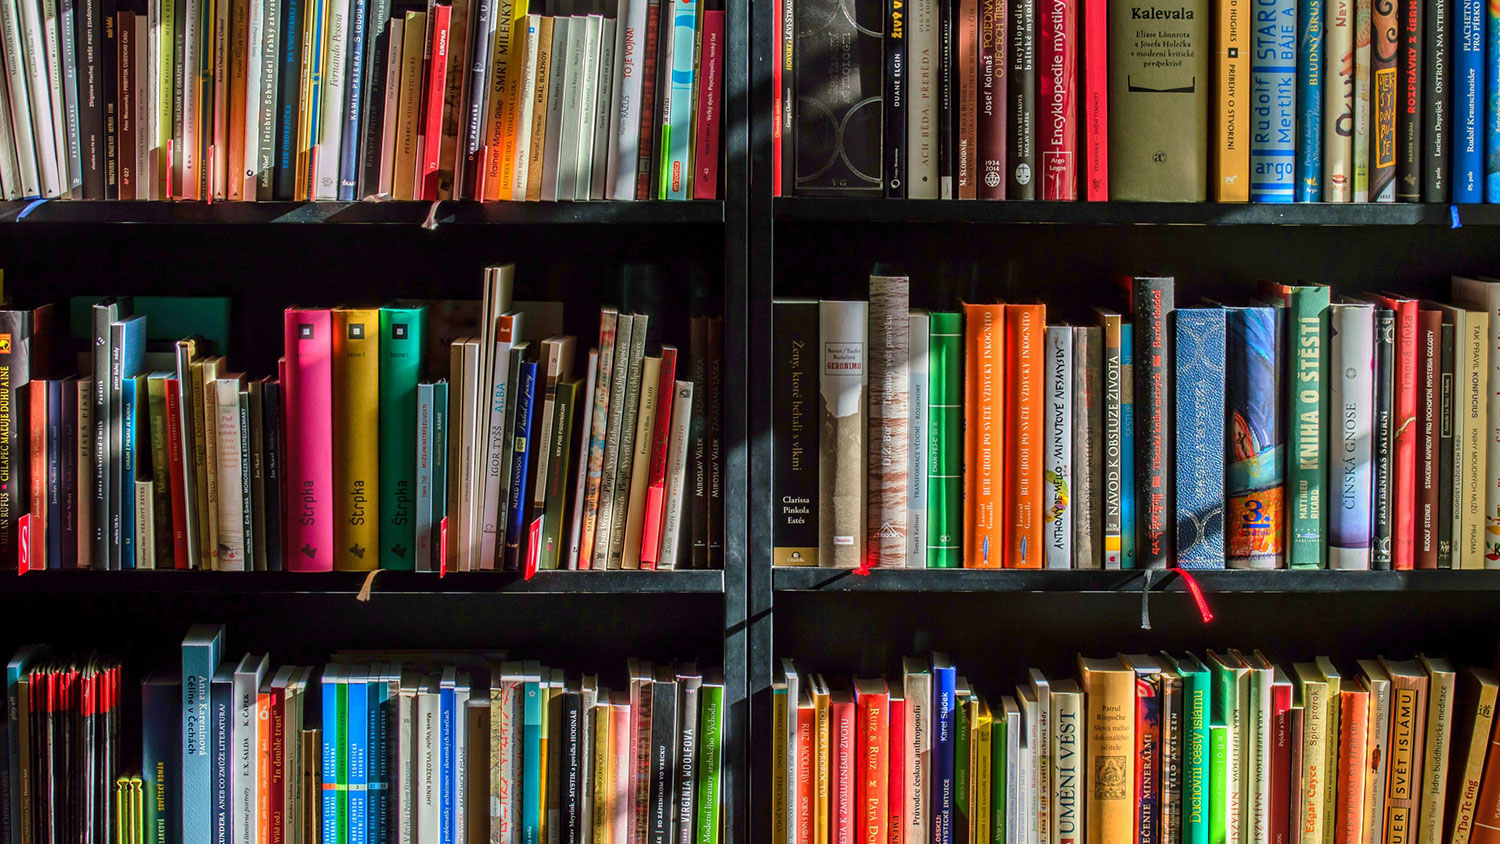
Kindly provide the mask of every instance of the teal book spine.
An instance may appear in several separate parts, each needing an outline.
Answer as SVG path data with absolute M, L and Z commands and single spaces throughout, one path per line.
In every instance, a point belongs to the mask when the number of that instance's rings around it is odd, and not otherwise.
M 416 442 L 417 388 L 421 375 L 425 337 L 426 307 L 406 308 L 382 307 L 380 311 L 379 374 L 379 447 L 379 568 L 398 570 L 414 570 L 416 553 Z
M 964 343 L 962 314 L 955 312 L 930 313 L 929 359 L 929 416 L 928 529 L 927 568 L 959 568 L 963 566 L 962 530 L 963 509 L 963 466 L 962 459 L 964 414 L 963 401 Z
M 1209 673 L 1200 666 L 1189 667 L 1188 661 L 1181 664 L 1186 700 L 1186 717 L 1182 811 L 1183 815 L 1184 844 L 1210 844 L 1210 781 L 1213 770 L 1210 743 L 1210 722 L 1213 699 Z
M 524 684 L 522 748 L 522 841 L 526 844 L 537 844 L 539 840 L 542 805 L 540 791 L 541 722 L 543 702 L 538 678 L 528 676 Z
M 668 99 L 663 115 L 668 118 L 661 137 L 663 166 L 661 171 L 660 200 L 685 200 L 691 198 L 692 167 L 690 159 L 692 105 L 697 62 L 696 43 L 698 0 L 675 0 L 670 5 L 672 18 L 671 31 L 672 36 Z
M 1324 478 L 1326 473 L 1327 381 L 1329 288 L 1308 286 L 1291 288 L 1287 302 L 1292 346 L 1292 370 L 1289 387 L 1289 420 L 1288 442 L 1290 449 L 1287 478 L 1290 501 L 1290 541 L 1288 564 L 1293 569 L 1326 569 Z
M 136 499 L 135 483 L 137 451 L 136 447 L 139 395 L 144 392 L 140 378 L 126 377 L 121 381 L 122 411 L 122 462 L 120 480 L 116 499 L 119 503 L 118 515 L 120 540 L 120 569 L 136 569 L 135 503 Z
M 447 452 L 449 383 L 438 381 L 433 390 L 432 469 L 432 529 L 433 570 L 438 570 L 447 544 L 441 541 L 443 524 L 447 508 Z
M 1208 844 L 1231 844 L 1227 841 L 1228 823 L 1228 740 L 1229 728 L 1215 723 L 1210 729 L 1211 760 L 1212 770 L 1209 800 Z

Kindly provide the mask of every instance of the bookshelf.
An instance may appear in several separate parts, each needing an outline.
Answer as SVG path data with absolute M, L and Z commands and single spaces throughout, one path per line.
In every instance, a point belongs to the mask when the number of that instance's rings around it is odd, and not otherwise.
M 617 224 L 642 226 L 723 225 L 725 218 L 725 200 L 676 202 L 481 203 L 469 201 L 411 202 L 260 202 L 176 203 L 137 201 L 94 202 L 52 200 L 36 202 L 0 202 L 0 224 L 307 224 L 311 223 L 422 226 L 430 219 L 434 225 L 574 225 Z

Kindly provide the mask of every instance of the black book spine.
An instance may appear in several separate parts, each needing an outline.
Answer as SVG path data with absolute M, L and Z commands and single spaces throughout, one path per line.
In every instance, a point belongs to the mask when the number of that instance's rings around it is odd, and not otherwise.
M 905 184 L 906 140 L 906 84 L 907 75 L 906 36 L 907 16 L 905 0 L 887 0 L 884 59 L 885 65 L 883 128 L 883 176 L 885 196 L 889 198 L 904 198 L 906 194 Z
M 264 446 L 263 468 L 264 476 L 264 509 L 266 569 L 272 571 L 282 570 L 281 549 L 281 419 L 279 382 L 267 381 L 263 389 L 262 400 L 262 435 Z
M 124 340 L 124 329 L 117 322 L 110 324 L 108 332 L 109 342 L 107 422 L 104 441 L 107 454 L 107 476 L 105 481 L 111 488 L 106 534 L 108 542 L 106 561 L 110 570 L 120 570 L 122 563 L 123 527 L 121 519 L 123 503 L 134 497 L 122 495 L 124 481 L 123 433 L 124 427 L 122 395 Z
M 698 676 L 680 676 L 678 681 L 679 687 L 679 725 L 675 783 L 674 788 L 674 808 L 676 812 L 676 844 L 696 844 L 692 834 L 696 822 L 697 770 L 697 756 L 699 741 L 699 702 L 701 694 L 702 678 Z
M 673 40 L 673 19 L 672 4 L 668 3 L 661 10 L 657 19 L 658 29 L 656 44 L 657 51 L 653 124 L 650 149 L 650 179 L 645 199 L 662 199 L 662 168 L 664 164 L 660 148 L 662 134 L 670 122 L 671 65 L 671 49 Z M 647 140 L 643 131 L 641 141 Z
M 957 95 L 956 54 L 955 48 L 957 0 L 939 0 L 939 38 L 937 114 L 938 128 L 938 170 L 941 199 L 954 199 L 954 166 L 958 135 L 956 122 L 958 113 L 955 100 Z
M 653 701 L 651 714 L 650 775 L 648 804 L 647 844 L 675 844 L 675 818 L 673 808 L 673 791 L 678 735 L 677 691 L 678 685 L 676 679 L 664 679 L 665 674 L 659 674 L 652 686 Z
M 78 500 L 77 489 L 78 467 L 78 382 L 71 378 L 62 382 L 61 409 L 61 450 L 60 461 L 61 483 L 61 500 L 59 510 L 62 516 L 60 564 L 62 568 L 76 568 L 78 556 L 77 512 Z
M 81 158 L 84 168 L 82 181 L 83 199 L 105 199 L 104 147 L 106 143 L 104 128 L 104 113 L 101 87 L 103 83 L 100 73 L 102 26 L 101 16 L 102 0 L 78 0 L 74 14 L 77 58 L 79 66 L 79 90 L 78 115 L 81 139 Z
M 1423 0 L 1400 0 L 1399 25 L 1399 58 L 1398 73 L 1400 93 L 1397 110 L 1397 168 L 1396 201 L 1420 202 L 1426 160 L 1423 153 L 1423 100 L 1429 96 L 1424 89 L 1423 70 Z
M 0 353 L 0 476 L 9 478 L 9 482 L 0 484 L 0 566 L 13 570 L 18 568 L 20 541 L 18 521 L 27 511 L 29 453 L 28 442 L 29 417 L 27 399 L 30 366 L 29 343 L 30 312 L 15 310 L 0 310 Z
M 586 832 L 583 827 L 583 757 L 584 753 L 582 695 L 576 691 L 566 691 L 562 696 L 563 783 L 561 792 L 560 835 L 560 844 L 584 844 Z
M 708 535 L 709 519 L 707 449 L 707 335 L 706 318 L 696 316 L 690 323 L 689 374 L 694 385 L 689 426 L 689 463 L 691 548 L 687 568 L 706 568 L 708 561 Z
M 773 565 L 814 565 L 818 546 L 818 480 L 819 428 L 817 417 L 819 342 L 819 306 L 817 300 L 776 302 L 773 306 L 774 389 L 772 414 L 773 436 L 772 484 L 774 505 L 772 529 Z
M 1423 142 L 1418 154 L 1424 165 L 1421 189 L 1422 201 L 1432 203 L 1448 203 L 1449 197 L 1451 116 L 1449 99 L 1451 50 L 1450 45 L 1451 29 L 1449 0 L 1426 0 L 1424 27 L 1424 81 Z
M 113 497 L 109 481 L 109 450 L 108 445 L 110 378 L 109 325 L 119 314 L 118 305 L 110 301 L 94 305 L 93 314 L 93 441 L 93 479 L 92 516 L 93 568 L 109 569 L 110 547 L 109 512 Z
M 1035 108 L 1036 76 L 1034 61 L 1034 41 L 1035 9 L 1034 0 L 1012 0 L 1009 9 L 1009 76 L 1007 82 L 1007 99 L 1009 111 L 1007 123 L 1008 138 L 1006 155 L 1008 179 L 1006 198 L 1028 200 L 1036 198 L 1036 168 L 1033 125 Z
M 99 43 L 98 76 L 100 83 L 97 102 L 102 113 L 103 125 L 99 139 L 103 162 L 103 198 L 116 201 L 119 197 L 118 158 L 118 60 L 117 3 L 113 0 L 89 0 L 87 5 L 98 10 L 100 21 L 98 32 L 102 35 Z
M 255 545 L 253 482 L 251 469 L 252 461 L 252 449 L 249 404 L 248 394 L 242 389 L 238 399 L 238 413 L 240 424 L 240 484 L 242 503 L 242 538 L 244 571 L 254 571 Z
M 722 317 L 707 317 L 706 416 L 706 454 L 708 510 L 707 544 L 707 568 L 722 569 L 724 562 L 723 434 L 722 375 L 723 371 Z
M 459 61 L 466 61 L 463 103 L 455 165 L 456 170 L 452 190 L 453 199 L 471 198 L 480 182 L 476 173 L 485 167 L 479 152 L 484 148 L 487 123 L 486 99 L 493 45 L 489 41 L 491 17 L 501 14 L 494 0 L 476 0 L 470 7 L 467 57 L 457 57 Z M 380 119 L 371 122 L 370 108 L 374 107 L 373 98 L 367 97 L 361 159 L 367 172 L 373 162 L 378 176 L 378 146 Z M 372 9 L 370 41 L 371 62 L 376 62 L 365 73 L 369 77 L 383 67 L 388 49 L 388 39 L 382 39 L 386 26 L 382 21 L 377 31 Z M 510 22 L 503 24 L 494 24 L 497 39 L 508 39 L 506 29 Z M 370 173 L 361 174 L 361 196 L 367 195 L 362 186 L 370 182 Z M 371 0 L 374 6 L 385 5 L 388 13 L 389 0 Z
M 275 200 L 293 200 L 295 193 L 296 161 L 295 151 L 298 116 L 301 111 L 301 53 L 305 23 L 303 6 L 307 0 L 282 0 L 281 35 L 278 62 L 278 87 L 275 115 L 275 146 L 273 195 Z M 384 73 L 376 73 L 380 83 L 383 89 Z M 375 164 L 377 180 L 379 161 Z
M 781 29 L 778 42 L 780 53 L 776 60 L 781 62 L 782 71 L 781 94 L 783 106 L 781 117 L 782 146 L 781 151 L 781 175 L 780 196 L 791 196 L 795 193 L 796 177 L 796 115 L 798 111 L 796 75 L 797 65 L 795 0 L 777 0 L 781 5 Z
M 1165 569 L 1173 560 L 1172 540 L 1175 530 L 1171 517 L 1173 510 L 1169 492 L 1173 476 L 1171 445 L 1173 441 L 1170 411 L 1172 396 L 1172 340 L 1174 300 L 1174 280 L 1170 278 L 1135 278 L 1132 282 L 1132 308 L 1134 319 L 1134 417 L 1135 421 L 1137 526 L 1139 568 Z
M 795 138 L 797 168 L 796 195 L 883 196 L 883 132 L 880 120 L 885 73 L 884 57 L 885 0 L 801 0 L 797 38 L 798 66 Z M 830 45 L 839 45 L 839 60 L 828 61 Z
M 1392 467 L 1394 436 L 1393 403 L 1395 368 L 1395 312 L 1388 309 L 1377 309 L 1375 333 L 1376 354 L 1375 377 L 1375 405 L 1373 441 L 1373 500 L 1371 569 L 1389 570 L 1392 562 Z
M 62 432 L 62 380 L 51 380 L 46 383 L 46 452 L 45 456 L 47 511 L 46 540 L 47 568 L 62 568 L 62 531 L 63 525 L 62 502 L 62 476 L 61 455 L 63 447 Z
M 1454 425 L 1457 395 L 1455 388 L 1456 356 L 1455 325 L 1446 322 L 1441 328 L 1439 343 L 1440 362 L 1438 392 L 1439 414 L 1438 467 L 1439 475 L 1438 498 L 1438 539 L 1437 568 L 1442 569 L 1453 569 L 1453 542 L 1454 484 Z

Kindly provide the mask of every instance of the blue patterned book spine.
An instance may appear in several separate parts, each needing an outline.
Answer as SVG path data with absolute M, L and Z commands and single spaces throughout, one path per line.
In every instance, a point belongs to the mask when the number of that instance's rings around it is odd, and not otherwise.
M 1133 325 L 1123 321 L 1121 328 L 1121 474 L 1122 480 L 1121 489 L 1121 569 L 1136 569 L 1136 532 L 1134 478 L 1135 466 L 1133 340 Z
M 1500 203 L 1500 6 L 1491 0 L 1484 6 L 1485 32 L 1484 43 L 1485 113 L 1485 198 L 1488 203 Z
M 1484 201 L 1483 179 L 1484 161 L 1481 133 L 1485 122 L 1485 42 L 1486 0 L 1455 0 L 1455 38 L 1452 51 L 1455 71 L 1453 75 L 1452 198 L 1455 203 L 1479 203 Z
M 1297 125 L 1297 28 L 1295 0 L 1254 0 L 1255 24 L 1253 30 L 1252 84 L 1251 199 L 1257 202 L 1292 202 L 1295 194 L 1294 186 Z
M 1176 311 L 1175 367 L 1176 371 L 1175 422 L 1177 564 L 1184 569 L 1219 569 L 1225 567 L 1224 522 L 1224 453 L 1226 320 L 1223 308 L 1189 308 Z
M 1227 534 L 1226 562 L 1230 568 L 1270 569 L 1278 567 L 1284 551 L 1285 495 L 1283 480 L 1284 440 L 1279 403 L 1282 392 L 1283 357 L 1282 348 L 1283 310 L 1265 306 L 1227 309 L 1227 355 L 1226 394 L 1228 427 L 1225 522 Z
M 1323 0 L 1303 0 L 1298 5 L 1298 33 L 1296 100 L 1297 129 L 1296 134 L 1296 201 L 1303 202 L 1321 201 L 1321 155 L 1324 47 Z

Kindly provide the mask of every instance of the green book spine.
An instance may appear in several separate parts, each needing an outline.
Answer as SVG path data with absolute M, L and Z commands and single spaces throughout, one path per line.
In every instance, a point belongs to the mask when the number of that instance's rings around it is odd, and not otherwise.
M 1211 760 L 1212 770 L 1209 800 L 1210 807 L 1208 829 L 1208 844 L 1227 844 L 1228 807 L 1228 727 L 1214 723 L 1210 728 Z
M 693 840 L 698 844 L 719 844 L 720 808 L 721 793 L 720 778 L 722 762 L 722 710 L 724 689 L 722 685 L 705 683 L 701 688 L 698 757 L 698 783 L 696 832 Z
M 559 568 L 565 523 L 573 508 L 572 498 L 575 484 L 567 482 L 572 476 L 569 460 L 573 455 L 575 438 L 573 433 L 578 400 L 584 386 L 579 380 L 573 379 L 557 383 L 554 403 L 555 417 L 549 449 L 541 545 L 538 568 L 542 570 L 551 570 Z
M 154 373 L 147 379 L 149 429 L 152 475 L 152 496 L 155 545 L 155 564 L 158 569 L 171 569 L 175 567 L 171 522 L 170 483 L 167 443 L 167 426 L 166 393 L 167 373 Z
M 955 312 L 930 313 L 929 366 L 929 394 L 930 398 L 929 427 L 928 535 L 927 568 L 958 568 L 963 567 L 962 530 L 963 482 L 962 450 L 963 446 L 963 380 L 964 364 L 962 315 Z
M 1318 569 L 1326 567 L 1326 548 L 1323 528 L 1326 518 L 1323 488 L 1326 463 L 1328 328 L 1329 289 L 1325 287 L 1297 287 L 1292 289 L 1288 301 L 1293 370 L 1289 390 L 1290 408 L 1288 487 L 1290 491 L 1290 532 L 1289 567 L 1296 569 Z
M 380 568 L 412 571 L 415 567 L 416 535 L 416 446 L 417 386 L 421 376 L 426 315 L 426 307 L 408 308 L 382 307 L 380 311 L 379 376 L 379 510 Z
M 956 844 L 962 844 L 968 840 L 970 809 L 970 756 L 973 751 L 970 735 L 970 716 L 968 702 L 960 694 L 957 699 L 955 709 L 955 747 L 953 780 L 954 808 L 952 841 Z
M 1008 725 L 1002 710 L 994 721 L 992 737 L 992 774 L 991 778 L 992 794 L 991 802 L 992 816 L 990 844 L 1002 844 L 1006 841 L 1008 773 Z
M 336 718 L 335 743 L 335 822 L 337 833 L 333 842 L 323 842 L 323 844 L 348 844 L 350 819 L 348 793 L 349 781 L 348 678 L 340 678 L 335 691 Z
M 1213 696 L 1208 671 L 1190 667 L 1185 660 L 1181 665 L 1186 699 L 1186 723 L 1184 733 L 1185 746 L 1183 756 L 1184 769 L 1182 810 L 1183 814 L 1184 844 L 1209 844 L 1209 780 L 1213 770 L 1209 735 Z

